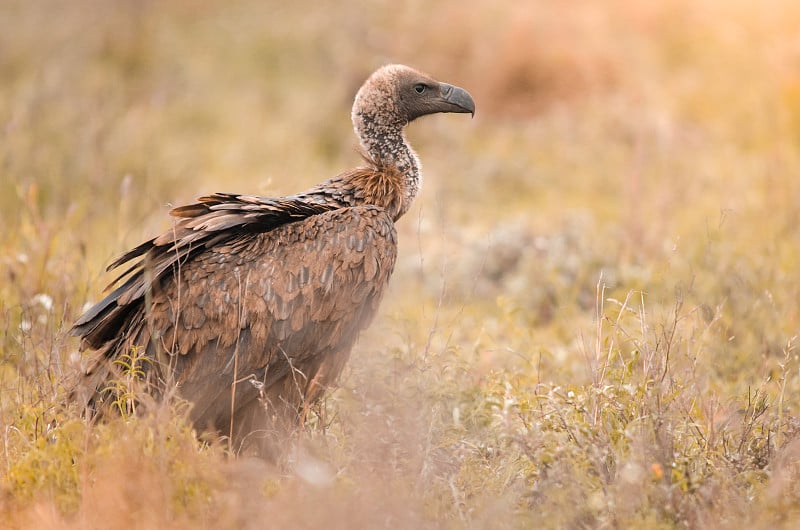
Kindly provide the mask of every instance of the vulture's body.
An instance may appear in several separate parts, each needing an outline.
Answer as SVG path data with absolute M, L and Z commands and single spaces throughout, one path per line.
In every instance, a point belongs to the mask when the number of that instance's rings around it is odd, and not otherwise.
M 397 246 L 394 222 L 407 211 L 422 182 L 418 159 L 403 136 L 403 127 L 419 116 L 440 112 L 474 112 L 474 102 L 464 90 L 437 81 L 408 67 L 393 65 L 381 68 L 368 79 L 357 95 L 351 116 L 368 165 L 341 174 L 301 194 L 277 199 L 234 194 L 215 194 L 170 212 L 177 218 L 174 228 L 119 257 L 109 269 L 132 263 L 118 279 L 118 287 L 77 321 L 73 330 L 91 351 L 73 395 L 97 413 L 119 404 L 120 367 L 130 367 L 130 358 L 137 358 L 149 394 L 158 397 L 172 388 L 192 405 L 191 418 L 199 429 L 230 435 L 234 448 L 262 454 L 273 449 L 274 436 L 299 425 L 306 409 L 336 382 L 359 332 L 371 322 L 395 264 Z

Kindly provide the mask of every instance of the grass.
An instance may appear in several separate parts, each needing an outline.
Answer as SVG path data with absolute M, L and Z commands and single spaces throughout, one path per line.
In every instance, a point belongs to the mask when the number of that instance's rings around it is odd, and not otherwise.
M 115 3 L 81 0 L 80 5 L 10 0 L 0 8 L 0 437 L 0 519 L 9 528 L 242 528 L 272 526 L 307 528 L 794 528 L 800 519 L 800 367 L 798 363 L 800 148 L 800 8 L 788 0 L 771 0 L 757 7 L 743 1 L 477 3 L 468 7 L 450 0 L 387 5 L 238 2 Z M 275 195 L 296 192 L 358 162 L 349 123 L 350 98 L 370 70 L 387 61 L 406 62 L 471 91 L 478 105 L 477 117 L 436 116 L 408 131 L 426 170 L 425 188 L 413 209 L 399 222 L 400 258 L 378 320 L 360 339 L 338 388 L 322 405 L 284 468 L 226 456 L 225 447 L 198 441 L 185 419 L 186 403 L 171 400 L 147 417 L 130 416 L 92 426 L 62 403 L 80 355 L 68 327 L 110 278 L 101 272 L 112 257 L 167 226 L 166 207 L 215 190 Z

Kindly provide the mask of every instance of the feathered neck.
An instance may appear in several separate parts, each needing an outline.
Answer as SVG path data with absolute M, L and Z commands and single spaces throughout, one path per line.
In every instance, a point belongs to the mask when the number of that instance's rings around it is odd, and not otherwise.
M 386 117 L 393 114 L 393 109 L 385 107 L 372 111 L 361 108 L 357 97 L 352 116 L 355 134 L 358 138 L 365 157 L 375 171 L 376 177 L 392 175 L 402 186 L 402 204 L 398 213 L 398 218 L 409 209 L 422 184 L 422 174 L 420 160 L 405 137 L 404 130 L 406 123 Z

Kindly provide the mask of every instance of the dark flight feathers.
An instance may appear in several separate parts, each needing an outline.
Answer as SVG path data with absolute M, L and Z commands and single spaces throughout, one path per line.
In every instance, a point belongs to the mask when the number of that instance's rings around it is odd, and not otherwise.
M 93 348 L 99 348 L 117 332 L 120 322 L 127 314 L 125 306 L 142 298 L 148 288 L 192 256 L 246 233 L 267 232 L 281 225 L 331 210 L 334 206 L 312 203 L 291 197 L 278 199 L 225 193 L 217 193 L 197 199 L 197 203 L 171 209 L 170 214 L 179 219 L 173 229 L 136 247 L 117 258 L 107 267 L 107 271 L 113 270 L 135 259 L 147 255 L 144 259 L 136 262 L 110 283 L 107 290 L 125 279 L 123 283 L 77 320 L 72 333 L 82 336 L 85 342 Z

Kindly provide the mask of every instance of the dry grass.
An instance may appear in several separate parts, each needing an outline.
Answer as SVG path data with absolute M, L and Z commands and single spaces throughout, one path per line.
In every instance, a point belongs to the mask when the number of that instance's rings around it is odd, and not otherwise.
M 10 528 L 295 528 L 795 528 L 800 520 L 800 368 L 797 353 L 800 324 L 800 209 L 800 8 L 790 0 L 625 2 L 504 2 L 466 5 L 450 0 L 320 6 L 318 2 L 82 2 L 68 4 L 9 0 L 0 9 L 0 463 L 0 519 Z M 184 419 L 185 404 L 168 402 L 151 416 L 88 425 L 61 402 L 78 348 L 67 327 L 108 278 L 100 272 L 113 256 L 166 226 L 166 203 L 181 203 L 213 190 L 273 194 L 297 191 L 358 162 L 348 119 L 350 98 L 367 73 L 387 60 L 412 64 L 472 91 L 479 108 L 474 121 L 442 115 L 413 126 L 410 134 L 426 169 L 426 188 L 414 209 L 400 222 L 401 256 L 379 320 L 361 339 L 342 381 L 303 436 L 286 469 L 226 457 L 224 448 L 198 442 Z

